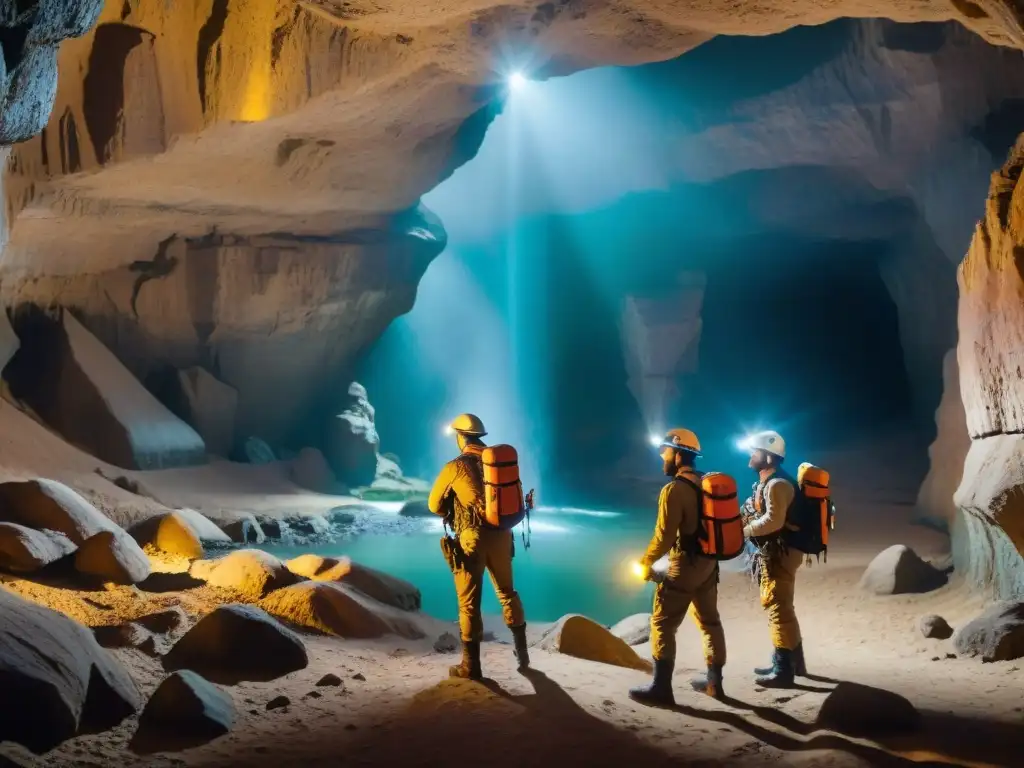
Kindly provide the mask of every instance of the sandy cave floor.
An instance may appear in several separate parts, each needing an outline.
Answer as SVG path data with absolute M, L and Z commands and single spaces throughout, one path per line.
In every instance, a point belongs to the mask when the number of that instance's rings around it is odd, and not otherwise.
M 685 689 L 687 679 L 700 662 L 697 632 L 687 623 L 681 630 L 676 684 L 677 710 L 667 711 L 643 708 L 627 699 L 626 689 L 644 680 L 642 673 L 534 651 L 535 672 L 516 673 L 509 645 L 488 643 L 483 654 L 487 684 L 445 680 L 446 668 L 457 657 L 431 651 L 431 639 L 417 643 L 394 638 L 367 644 L 306 635 L 311 660 L 309 668 L 269 683 L 244 684 L 229 689 L 239 709 L 233 732 L 205 746 L 177 754 L 137 756 L 125 750 L 135 719 L 108 733 L 74 739 L 32 764 L 44 766 L 201 766 L 456 765 L 465 751 L 495 766 L 530 764 L 769 765 L 843 766 L 933 764 L 1019 766 L 1024 749 L 1024 664 L 948 658 L 950 643 L 922 639 L 916 627 L 919 615 L 937 611 L 955 625 L 978 609 L 956 583 L 924 597 L 869 598 L 856 589 L 861 567 L 841 561 L 803 573 L 799 603 L 810 670 L 817 677 L 790 691 L 763 691 L 753 687 L 749 668 L 764 661 L 768 651 L 764 622 L 753 589 L 742 575 L 728 574 L 722 580 L 722 606 L 730 653 L 725 679 L 732 701 L 720 704 Z M 923 733 L 879 745 L 815 730 L 811 724 L 822 699 L 839 679 L 899 691 L 927 715 Z M 189 613 L 200 613 L 233 596 L 204 586 L 187 594 L 145 595 L 126 588 L 90 595 L 67 593 L 62 609 L 91 624 L 144 614 L 158 606 L 180 603 Z M 115 651 L 148 695 L 162 678 L 157 661 L 135 650 Z M 7 586 L 50 603 L 49 588 L 21 583 Z M 314 686 L 329 671 L 345 680 L 342 689 Z M 289 708 L 266 711 L 266 702 L 282 693 L 292 699 Z M 28 757 L 25 751 L 5 744 L 0 753 Z M 927 553 L 927 540 L 915 543 Z
M 818 677 L 791 691 L 760 691 L 752 685 L 751 667 L 765 662 L 770 651 L 765 623 L 754 588 L 742 574 L 723 574 L 721 605 L 729 650 L 725 684 L 732 700 L 721 704 L 688 690 L 687 679 L 700 663 L 699 639 L 689 621 L 680 629 L 675 711 L 651 710 L 630 702 L 625 691 L 646 679 L 641 673 L 533 650 L 534 671 L 525 676 L 516 672 L 509 645 L 487 642 L 483 655 L 488 684 L 446 680 L 447 667 L 458 657 L 432 651 L 433 636 L 416 643 L 395 638 L 369 643 L 306 634 L 310 667 L 269 683 L 247 683 L 229 689 L 239 710 L 232 732 L 210 744 L 181 753 L 140 756 L 126 750 L 136 718 L 107 733 L 76 738 L 40 759 L 9 743 L 0 747 L 0 754 L 37 766 L 210 766 L 457 765 L 468 755 L 473 763 L 492 765 L 783 765 L 838 766 L 941 764 L 1011 767 L 1024 763 L 1024 662 L 982 664 L 978 660 L 950 658 L 951 643 L 923 639 L 916 626 L 921 615 L 936 611 L 957 627 L 980 608 L 956 582 L 927 596 L 876 598 L 860 593 L 856 583 L 871 557 L 890 543 L 909 544 L 925 557 L 942 557 L 949 545 L 945 536 L 909 524 L 912 506 L 884 501 L 893 491 L 859 501 L 845 500 L 829 563 L 803 571 L 797 588 L 809 670 Z M 10 479 L 44 474 L 74 485 L 121 523 L 157 511 L 161 505 L 118 488 L 95 473 L 103 464 L 72 448 L 6 403 L 0 403 L 0 475 Z M 340 499 L 300 493 L 273 469 L 215 466 L 136 475 L 166 504 L 195 506 L 210 514 L 223 509 L 327 509 Z M 880 745 L 815 730 L 812 723 L 823 698 L 839 679 L 886 688 L 908 697 L 927 717 L 922 733 Z M 238 596 L 206 585 L 183 593 L 146 593 L 127 586 L 85 594 L 6 578 L 4 586 L 91 625 L 119 623 L 176 603 L 194 617 Z M 163 677 L 158 661 L 137 650 L 115 650 L 147 696 Z M 314 686 L 329 671 L 344 679 L 343 689 Z M 289 707 L 267 712 L 265 704 L 282 693 L 292 699 Z M 169 562 L 160 570 L 178 570 L 180 564 Z

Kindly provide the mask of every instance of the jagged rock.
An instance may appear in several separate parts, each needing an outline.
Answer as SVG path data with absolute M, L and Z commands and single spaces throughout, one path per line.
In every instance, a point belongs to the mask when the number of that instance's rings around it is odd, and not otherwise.
M 400 510 L 399 515 L 407 517 L 435 517 L 429 510 L 426 501 L 422 500 L 411 500 L 404 503 Z
M 560 653 L 582 659 L 650 672 L 651 663 L 643 659 L 624 641 L 614 635 L 605 627 L 581 615 L 567 615 L 558 620 L 551 628 L 546 631 L 538 643 L 539 647 L 552 653 Z
M 115 648 L 138 647 L 150 636 L 146 629 L 133 621 L 123 624 L 98 626 L 92 627 L 93 635 L 100 646 L 106 648 Z
M 15 314 L 15 326 L 24 342 L 33 346 L 33 355 L 16 357 L 5 372 L 13 393 L 32 407 L 39 416 L 71 443 L 81 446 L 98 458 L 119 467 L 134 469 L 156 469 L 206 463 L 206 449 L 201 437 L 157 400 L 121 363 L 108 349 L 67 311 L 61 311 L 59 321 L 52 320 L 39 310 Z
M 0 523 L 0 569 L 12 572 L 27 573 L 38 570 L 74 551 L 75 546 L 68 537 L 59 532 L 44 530 L 39 531 L 13 523 Z
M 266 709 L 269 711 L 286 707 L 290 705 L 291 701 L 287 696 L 279 695 L 269 701 L 266 705 Z
M 160 684 L 147 703 L 139 719 L 139 727 L 131 743 L 132 750 L 142 754 L 163 751 L 178 751 L 209 742 L 229 732 L 234 722 L 235 709 L 232 697 L 191 670 L 181 670 L 171 674 Z
M 224 524 L 221 528 L 229 537 L 233 542 L 245 544 L 262 544 L 267 540 L 263 530 L 255 517 L 249 515 Z
M 924 561 L 911 549 L 902 545 L 893 545 L 876 556 L 868 566 L 860 581 L 861 588 L 876 595 L 885 595 L 923 593 L 937 589 L 946 583 L 947 576 L 930 564 Z
M 647 613 L 638 613 L 625 618 L 610 628 L 611 633 L 623 640 L 630 646 L 640 645 L 647 642 L 650 637 L 650 625 L 651 615 Z
M 48 529 L 62 533 L 70 539 L 76 546 L 100 532 L 120 530 L 117 526 L 75 491 L 64 485 L 52 480 L 38 478 L 22 482 L 9 482 L 0 484 L 0 516 L 9 521 L 39 530 Z
M 272 540 L 278 540 L 282 538 L 281 520 L 263 517 L 258 519 L 259 524 L 266 538 Z
M 153 516 L 132 527 L 129 532 L 141 546 L 151 546 L 161 551 L 194 559 L 203 557 L 204 551 L 202 543 L 197 532 L 185 517 L 176 512 L 168 512 Z
M 921 618 L 920 623 L 920 629 L 923 636 L 927 638 L 944 640 L 950 638 L 953 634 L 953 629 L 943 617 L 936 615 L 928 615 Z
M 330 422 L 326 443 L 326 458 L 338 479 L 349 487 L 370 486 L 375 480 L 377 473 L 377 452 L 379 440 L 374 423 L 374 411 L 367 398 L 366 389 L 354 381 L 348 391 L 350 401 L 347 407 Z
M 144 581 L 151 573 L 149 559 L 135 541 L 125 531 L 102 531 L 85 541 L 78 549 L 75 555 L 75 568 L 80 573 L 101 578 L 105 581 L 117 584 L 134 584 Z
M 187 617 L 183 609 L 178 606 L 173 606 L 164 610 L 142 616 L 133 621 L 152 632 L 164 634 L 173 632 L 187 622 Z
M 41 754 L 79 733 L 95 733 L 115 727 L 141 707 L 141 696 L 132 679 L 116 660 L 100 647 L 88 629 L 59 613 L 26 601 L 10 592 L 0 589 L 0 666 L 5 681 L 0 687 L 0 742 L 13 741 Z
M 251 600 L 257 600 L 278 589 L 294 584 L 299 580 L 280 560 L 261 550 L 245 549 L 233 552 L 220 559 L 195 561 L 189 569 L 189 574 L 194 577 L 205 580 L 208 584 L 233 590 Z
M 894 735 L 915 730 L 920 726 L 920 714 L 908 700 L 892 692 L 849 682 L 840 682 L 824 700 L 818 713 L 815 723 L 820 727 L 854 736 L 870 738 Z
M 291 479 L 295 484 L 313 491 L 326 494 L 336 492 L 337 481 L 331 468 L 321 452 L 317 448 L 303 447 L 290 466 Z
M 957 633 L 954 639 L 954 645 L 958 654 L 966 656 L 980 656 L 984 662 L 1006 661 L 1024 658 L 1024 601 L 1005 601 L 991 605 L 977 617 L 962 627 Z
M 953 498 L 962 478 L 964 465 L 971 443 L 967 428 L 966 416 L 960 390 L 956 350 L 948 351 L 943 361 L 943 392 L 941 401 L 935 413 L 936 436 L 929 449 L 929 470 L 919 490 L 916 502 L 917 514 L 922 521 L 933 523 L 948 530 L 956 512 Z
M 332 582 L 304 582 L 273 592 L 258 604 L 269 613 L 295 625 L 350 639 L 378 638 L 392 633 L 411 639 L 424 638 L 424 633 L 411 618 L 399 611 L 375 602 L 340 584 Z
M 238 392 L 232 387 L 222 382 L 202 367 L 194 367 L 178 372 L 177 377 L 186 413 L 184 417 L 202 437 L 209 451 L 223 457 L 230 456 L 234 446 Z
M 316 684 L 318 687 L 338 687 L 343 685 L 343 682 L 340 677 L 332 673 L 326 673 Z
M 408 611 L 418 611 L 421 606 L 421 594 L 419 589 L 410 583 L 376 570 L 354 563 L 348 557 L 336 558 L 322 557 L 312 554 L 305 554 L 289 561 L 285 564 L 290 571 L 300 576 L 317 581 L 331 581 L 344 583 L 378 602 Z
M 287 518 L 284 522 L 295 536 L 311 539 L 328 536 L 330 533 L 330 524 L 325 517 L 318 515 L 304 515 Z
M 265 441 L 257 437 L 251 436 L 246 440 L 244 448 L 245 455 L 249 463 L 254 464 L 265 464 L 272 463 L 277 460 L 273 451 Z
M 258 607 L 246 605 L 226 605 L 219 607 L 196 623 L 171 649 L 162 659 L 166 671 L 189 669 L 214 682 L 231 685 L 242 681 L 267 682 L 308 666 L 307 652 L 300 638 Z
M 434 651 L 440 653 L 453 653 L 459 649 L 459 641 L 453 634 L 446 632 L 439 636 L 436 640 L 433 646 Z

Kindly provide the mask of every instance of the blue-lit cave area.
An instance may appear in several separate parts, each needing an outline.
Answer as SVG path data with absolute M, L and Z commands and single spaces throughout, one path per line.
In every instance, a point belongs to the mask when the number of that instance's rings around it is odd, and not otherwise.
M 1024 13 L 999 0 L 646 3 L 315 2 L 204 0 L 194 3 L 24 1 L 0 12 L 0 149 L 5 159 L 0 270 L 0 766 L 583 765 L 1019 766 L 1024 743 L 1024 377 L 1024 271 L 1017 185 L 1024 165 Z

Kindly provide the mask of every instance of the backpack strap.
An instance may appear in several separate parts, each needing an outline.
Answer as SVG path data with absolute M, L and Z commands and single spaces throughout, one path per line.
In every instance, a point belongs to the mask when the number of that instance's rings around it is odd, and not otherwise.
M 682 483 L 692 488 L 697 493 L 697 519 L 695 531 L 686 534 L 680 529 L 677 533 L 677 541 L 680 550 L 687 553 L 691 557 L 696 556 L 697 542 L 703 531 L 701 520 L 703 513 L 703 499 L 704 493 L 700 483 L 684 475 L 675 475 L 674 480 Z M 699 479 L 702 475 L 694 470 L 693 474 Z

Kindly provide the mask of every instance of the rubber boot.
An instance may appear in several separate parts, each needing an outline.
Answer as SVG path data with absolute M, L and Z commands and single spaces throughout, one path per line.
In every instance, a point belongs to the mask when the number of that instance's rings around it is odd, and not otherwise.
M 794 675 L 802 677 L 806 677 L 807 673 L 802 642 L 801 642 L 793 652 L 794 658 Z M 754 670 L 755 675 L 762 676 L 770 675 L 774 669 L 774 661 L 772 661 L 769 666 L 756 668 Z
M 774 656 L 772 669 L 769 674 L 755 679 L 756 684 L 765 688 L 791 688 L 794 684 L 794 651 L 777 647 Z
M 696 691 L 711 696 L 716 699 L 723 700 L 725 696 L 723 685 L 723 669 L 721 665 L 716 665 L 708 664 L 706 676 L 697 676 L 691 680 L 691 687 Z
M 462 662 L 458 665 L 450 667 L 449 672 L 449 676 L 455 678 L 461 678 L 475 680 L 482 680 L 482 674 L 480 660 L 480 641 L 463 642 L 463 655 Z
M 642 704 L 657 706 L 673 706 L 675 702 L 672 686 L 672 678 L 674 670 L 674 659 L 654 660 L 654 674 L 651 683 L 646 686 L 630 689 L 629 696 L 632 700 Z
M 526 623 L 521 625 L 510 627 L 513 635 L 514 643 L 514 654 L 518 662 L 518 669 L 522 670 L 530 667 L 530 660 L 527 642 L 526 627 Z

